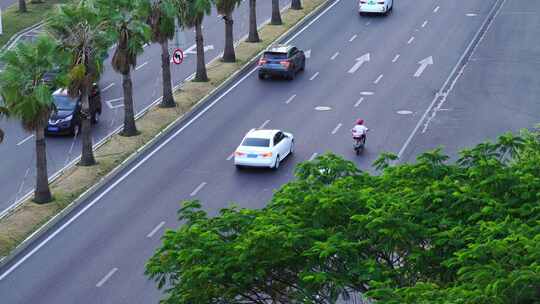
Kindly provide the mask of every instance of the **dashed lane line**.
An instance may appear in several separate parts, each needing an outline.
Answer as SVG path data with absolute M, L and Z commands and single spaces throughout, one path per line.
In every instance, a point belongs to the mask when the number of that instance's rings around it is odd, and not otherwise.
M 96 285 L 97 288 L 99 288 L 103 286 L 107 281 L 108 280 L 118 271 L 118 268 L 114 267 L 116 268 L 111 269 Z

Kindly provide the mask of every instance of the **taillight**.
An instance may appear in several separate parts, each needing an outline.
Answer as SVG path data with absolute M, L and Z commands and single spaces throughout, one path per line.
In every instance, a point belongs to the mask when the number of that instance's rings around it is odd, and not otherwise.
M 267 158 L 272 157 L 272 152 L 267 152 L 265 153 L 261 153 L 260 156 L 264 158 Z
M 283 67 L 288 68 L 290 66 L 290 62 L 288 61 L 281 61 L 280 63 Z
M 234 152 L 235 156 L 242 157 L 246 155 L 245 153 L 237 151 Z
M 267 60 L 265 58 L 261 58 L 258 63 L 259 66 L 263 65 L 267 63 Z

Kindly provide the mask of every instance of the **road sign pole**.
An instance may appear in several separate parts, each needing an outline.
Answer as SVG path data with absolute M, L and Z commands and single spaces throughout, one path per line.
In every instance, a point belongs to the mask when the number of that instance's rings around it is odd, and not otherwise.
M 4 34 L 3 33 L 2 20 L 2 10 L 0 7 L 0 35 Z

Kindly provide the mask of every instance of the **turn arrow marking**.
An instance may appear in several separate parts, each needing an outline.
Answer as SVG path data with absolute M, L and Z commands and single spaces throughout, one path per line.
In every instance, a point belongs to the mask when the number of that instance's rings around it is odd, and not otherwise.
M 366 54 L 356 59 L 357 62 L 354 64 L 348 72 L 348 73 L 353 74 L 366 62 L 369 62 L 370 60 L 370 55 L 371 54 L 367 53 Z
M 431 56 L 428 57 L 418 62 L 419 65 L 420 63 L 420 67 L 417 70 L 414 75 L 414 77 L 420 77 L 427 67 L 429 65 L 433 65 L 433 57 Z

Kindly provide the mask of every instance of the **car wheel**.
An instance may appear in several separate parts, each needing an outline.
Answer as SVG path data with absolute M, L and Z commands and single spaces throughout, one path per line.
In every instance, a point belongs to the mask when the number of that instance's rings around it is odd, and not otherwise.
M 235 165 L 236 170 L 242 170 L 243 168 L 243 166 L 241 165 L 237 165 L 239 164 Z
M 276 170 L 279 168 L 280 162 L 280 157 L 278 154 L 276 157 L 275 165 L 274 163 L 273 169 Z
M 294 80 L 295 76 L 295 72 L 293 69 L 291 72 L 290 70 L 288 77 L 286 77 L 290 80 Z
M 259 79 L 264 80 L 266 79 L 264 78 L 266 78 L 264 74 L 260 73 L 259 73 L 258 77 L 259 75 Z
M 302 62 L 302 64 L 300 68 L 300 71 L 304 71 L 305 69 L 305 58 Z
M 292 141 L 291 144 L 289 153 L 291 156 L 294 152 L 294 141 Z

